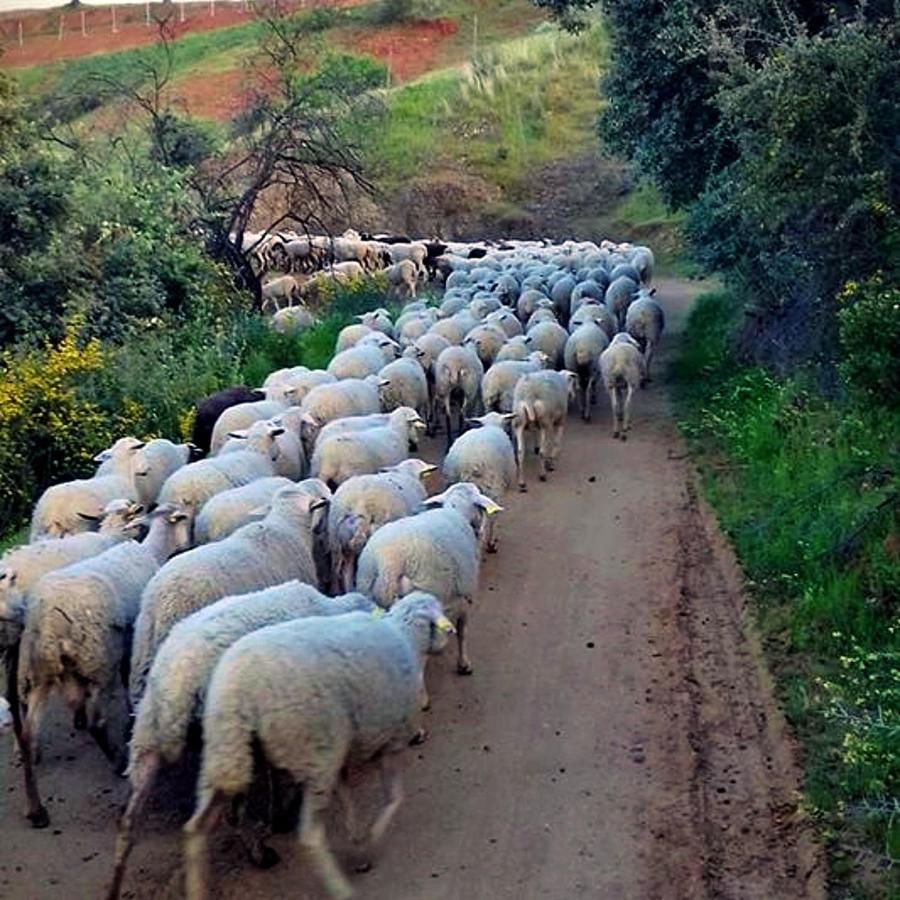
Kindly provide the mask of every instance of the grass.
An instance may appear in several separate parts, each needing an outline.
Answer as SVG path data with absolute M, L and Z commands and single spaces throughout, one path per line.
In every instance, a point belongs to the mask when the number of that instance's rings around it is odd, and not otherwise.
M 675 368 L 683 427 L 703 472 L 706 492 L 737 551 L 752 586 L 759 625 L 778 680 L 783 706 L 804 746 L 807 802 L 829 843 L 836 896 L 900 897 L 900 875 L 891 865 L 900 858 L 900 634 L 900 520 L 897 501 L 900 466 L 900 414 L 850 397 L 838 402 L 825 400 L 800 376 L 781 381 L 758 369 L 741 367 L 731 355 L 729 336 L 742 315 L 740 306 L 729 293 L 720 292 L 700 298 L 688 327 L 689 335 Z

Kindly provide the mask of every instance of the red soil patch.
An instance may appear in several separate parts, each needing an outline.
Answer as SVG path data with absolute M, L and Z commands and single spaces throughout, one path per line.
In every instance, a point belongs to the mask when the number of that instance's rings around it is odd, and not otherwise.
M 410 80 L 434 69 L 441 45 L 458 31 L 458 23 L 452 20 L 440 19 L 381 28 L 376 31 L 350 30 L 340 40 L 341 45 L 353 52 L 372 56 L 387 64 L 391 71 L 391 78 L 394 83 Z
M 163 4 L 156 2 L 150 6 L 151 24 L 147 26 L 145 5 L 141 4 L 115 7 L 116 32 L 112 30 L 112 7 L 88 7 L 73 11 L 62 8 L 50 10 L 15 12 L 0 14 L 0 48 L 3 67 L 23 67 L 96 54 L 115 52 L 155 42 L 158 37 L 157 18 L 161 17 Z M 246 23 L 252 20 L 252 13 L 245 9 L 243 2 L 224 2 L 220 0 L 214 6 L 214 16 L 208 2 L 183 4 L 185 22 L 180 21 L 181 4 L 174 4 L 172 27 L 176 38 L 192 33 L 209 31 Z M 310 9 L 323 6 L 345 7 L 358 5 L 365 0 L 295 0 L 298 9 Z M 23 46 L 19 46 L 19 22 L 22 26 Z M 84 15 L 84 34 L 82 34 L 82 11 Z M 62 19 L 62 39 L 58 36 Z

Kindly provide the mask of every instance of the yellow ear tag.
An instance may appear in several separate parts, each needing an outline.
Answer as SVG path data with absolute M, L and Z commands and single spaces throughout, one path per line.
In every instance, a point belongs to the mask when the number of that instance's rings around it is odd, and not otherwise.
M 441 616 L 436 622 L 436 627 L 442 632 L 450 634 L 454 633 L 455 629 L 453 625 L 447 617 Z
M 371 616 L 376 619 L 381 619 L 385 617 L 388 611 L 380 607 L 378 607 L 372 611 Z
M 495 503 L 485 507 L 485 511 L 488 516 L 492 516 L 497 514 L 503 511 L 503 507 Z

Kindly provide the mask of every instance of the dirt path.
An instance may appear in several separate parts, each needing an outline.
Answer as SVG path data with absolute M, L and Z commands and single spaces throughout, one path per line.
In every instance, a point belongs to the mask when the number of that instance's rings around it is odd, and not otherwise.
M 626 444 L 611 440 L 605 403 L 590 426 L 572 418 L 565 440 L 561 466 L 548 485 L 533 481 L 529 494 L 511 496 L 501 526 L 502 549 L 486 565 L 472 635 L 473 678 L 451 675 L 451 656 L 434 661 L 429 673 L 433 710 L 428 714 L 429 742 L 407 753 L 407 798 L 373 872 L 355 878 L 360 896 L 374 900 L 568 900 L 572 898 L 758 898 L 764 900 L 825 897 L 820 855 L 796 811 L 798 770 L 755 643 L 746 628 L 738 572 L 696 490 L 662 383 L 638 396 L 633 434 Z M 108 873 L 115 819 L 125 791 L 81 736 L 69 740 L 58 721 L 42 775 L 53 826 L 35 833 L 24 823 L 19 775 L 4 747 L 0 768 L 0 897 L 26 900 L 98 897 Z M 151 814 L 131 870 L 126 897 L 159 900 L 180 896 L 178 817 L 191 808 L 189 781 L 167 783 Z M 216 856 L 218 897 L 245 900 L 322 897 L 288 837 L 275 839 L 284 863 L 266 872 L 249 869 L 229 835 L 220 836 Z M 659 284 L 671 326 L 663 350 L 669 353 L 695 289 L 681 282 Z M 368 777 L 358 789 L 367 799 L 375 790 Z

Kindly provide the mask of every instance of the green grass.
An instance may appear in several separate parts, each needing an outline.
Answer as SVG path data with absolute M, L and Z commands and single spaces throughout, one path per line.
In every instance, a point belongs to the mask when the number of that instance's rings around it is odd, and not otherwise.
M 20 529 L 8 533 L 4 536 L 0 537 L 0 556 L 13 547 L 26 543 L 28 540 L 28 528 L 24 527 Z
M 780 380 L 761 370 L 741 367 L 731 355 L 729 335 L 742 315 L 741 307 L 727 291 L 703 296 L 692 315 L 680 359 L 675 367 L 683 429 L 701 466 L 706 492 L 751 581 L 759 624 L 776 673 L 785 710 L 804 745 L 807 800 L 830 842 L 833 875 L 844 896 L 900 897 L 900 876 L 883 863 L 900 858 L 900 676 L 900 522 L 898 498 L 900 463 L 900 414 L 850 398 L 827 401 L 801 376 Z M 850 846 L 865 846 L 864 864 L 855 868 Z

